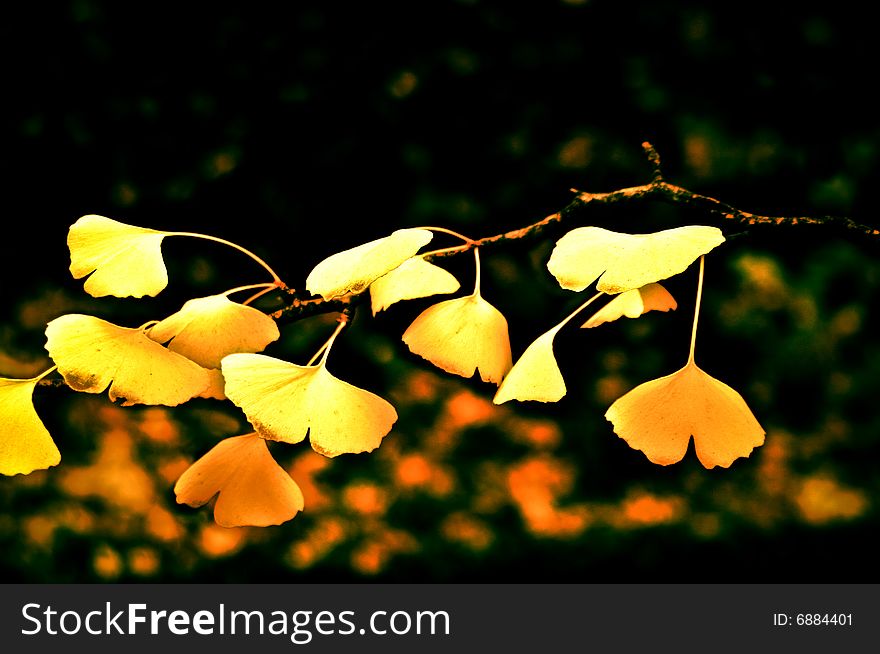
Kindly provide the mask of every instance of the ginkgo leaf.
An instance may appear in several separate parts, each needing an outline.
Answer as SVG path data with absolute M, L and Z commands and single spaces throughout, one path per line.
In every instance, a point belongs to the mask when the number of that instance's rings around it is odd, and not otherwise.
M 424 358 L 447 372 L 469 378 L 478 370 L 483 381 L 499 384 L 512 366 L 512 360 L 507 321 L 501 313 L 477 293 L 441 302 L 430 307 L 421 313 L 403 334 L 403 340 L 412 352 Z
M 563 288 L 580 292 L 599 278 L 597 290 L 611 294 L 616 294 L 667 278 L 682 272 L 699 257 L 725 241 L 720 229 L 708 226 L 685 226 L 649 234 L 623 234 L 596 227 L 581 227 L 570 231 L 557 242 L 547 266 Z
M 214 509 L 215 521 L 225 527 L 278 525 L 291 519 L 304 507 L 303 495 L 299 487 L 284 469 L 274 460 L 264 440 L 255 433 L 224 439 L 188 468 L 177 481 L 174 489 L 178 503 L 196 507 L 202 506 L 219 493 Z
M 553 341 L 562 324 L 543 334 L 530 344 L 505 377 L 493 400 L 494 404 L 501 404 L 510 400 L 550 402 L 556 402 L 566 394 L 566 387 L 553 352 Z
M 430 231 L 422 229 L 400 229 L 390 235 L 332 255 L 318 264 L 307 277 L 306 289 L 313 294 L 322 296 L 325 300 L 351 293 L 360 293 L 370 286 L 374 281 L 400 265 L 412 256 L 432 239 L 433 235 Z
M 614 402 L 604 416 L 612 423 L 615 432 L 633 448 L 642 451 L 650 461 L 663 465 L 675 464 L 684 457 L 691 437 L 693 436 L 697 457 L 707 469 L 716 466 L 729 467 L 736 458 L 748 456 L 753 449 L 764 443 L 764 431 L 739 393 L 722 382 L 710 376 L 691 361 L 680 370 L 670 375 L 642 384 Z
M 264 438 L 296 444 L 308 436 L 314 450 L 330 458 L 345 453 L 367 452 L 377 448 L 396 420 L 398 414 L 388 402 L 374 394 L 337 379 L 326 370 L 325 361 L 313 366 L 301 366 L 263 355 L 253 354 L 234 354 L 223 358 L 222 369 L 226 382 L 226 395 L 242 409 L 252 425 Z
M 279 338 L 279 330 L 274 320 L 255 308 L 230 301 L 225 295 L 215 295 L 187 301 L 180 310 L 150 328 L 147 334 L 158 343 L 168 343 L 167 348 L 184 356 L 206 368 L 219 368 L 221 359 L 228 354 L 246 352 L 251 353 L 261 351 L 270 343 Z
M 0 475 L 29 474 L 35 470 L 44 469 L 57 465 L 60 461 L 60 453 L 50 435 L 34 409 L 32 398 L 38 379 L 23 380 L 0 378 L 0 424 L 3 428 L 0 432 Z
M 420 256 L 408 258 L 399 266 L 373 282 L 370 286 L 371 303 L 373 315 L 399 301 L 427 297 L 438 294 L 455 293 L 460 287 L 460 283 L 452 274 L 442 268 L 428 262 Z
M 677 303 L 670 293 L 658 283 L 651 283 L 637 289 L 632 289 L 619 294 L 583 324 L 581 328 L 592 328 L 608 322 L 614 321 L 622 317 L 636 318 L 652 310 L 667 311 L 677 309 Z
M 68 385 L 75 390 L 98 394 L 109 387 L 109 399 L 124 398 L 123 405 L 140 404 L 178 405 L 205 391 L 210 383 L 208 371 L 186 358 L 167 349 L 150 338 L 140 329 L 124 328 L 92 316 L 75 314 L 58 317 L 49 323 L 46 330 L 47 341 L 46 348 Z
M 197 397 L 208 399 L 212 399 L 223 400 L 227 399 L 225 392 L 225 380 L 220 369 L 206 369 L 208 376 L 208 385 Z
M 70 228 L 67 240 L 71 258 L 70 271 L 75 279 L 90 275 L 83 286 L 86 292 L 95 297 L 111 295 L 116 297 L 156 295 L 167 286 L 168 276 L 161 252 L 161 241 L 170 233 L 128 225 L 99 215 L 86 215 L 77 220 Z

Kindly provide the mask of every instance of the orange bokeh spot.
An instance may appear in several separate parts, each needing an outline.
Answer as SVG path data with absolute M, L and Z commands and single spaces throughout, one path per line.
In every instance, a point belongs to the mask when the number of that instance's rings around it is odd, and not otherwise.
M 403 457 L 397 464 L 396 471 L 397 480 L 400 485 L 406 487 L 417 487 L 424 486 L 430 481 L 432 474 L 432 467 L 429 461 L 424 457 L 418 454 L 414 454 Z
M 529 530 L 537 535 L 558 538 L 569 538 L 578 536 L 590 525 L 590 514 L 586 507 L 576 505 L 562 508 L 557 506 L 560 496 L 570 491 L 574 478 L 574 474 L 571 468 L 552 458 L 544 456 L 532 458 L 512 467 L 508 472 L 507 479 L 508 490 L 519 510 Z
M 215 524 L 210 524 L 203 527 L 200 532 L 198 546 L 206 556 L 215 558 L 232 555 L 245 544 L 247 528 L 229 528 L 221 527 Z
M 435 375 L 423 371 L 419 371 L 408 376 L 407 381 L 406 390 L 408 394 L 408 399 L 420 402 L 431 402 L 436 399 L 438 392 L 438 381 Z
M 851 520 L 863 514 L 868 509 L 868 500 L 864 493 L 854 489 L 846 488 L 830 477 L 822 475 L 805 478 L 795 499 L 798 508 L 804 521 L 814 524 L 823 524 L 836 521 Z
M 483 522 L 465 513 L 460 512 L 449 515 L 443 522 L 441 526 L 441 531 L 445 539 L 462 544 L 475 551 L 481 551 L 487 549 L 492 543 L 494 539 L 494 534 Z
M 676 498 L 660 498 L 647 493 L 640 493 L 627 498 L 620 507 L 625 520 L 636 525 L 654 525 L 671 522 L 679 516 L 681 509 L 681 501 Z
M 373 575 L 379 573 L 384 566 L 389 556 L 388 548 L 382 544 L 377 542 L 368 542 L 353 552 L 351 561 L 352 565 L 358 572 L 368 575 Z
M 353 552 L 351 560 L 353 567 L 363 574 L 373 575 L 382 571 L 392 556 L 398 553 L 415 551 L 418 547 L 416 541 L 408 532 L 386 528 L 379 533 L 377 538 L 365 542 Z
M 387 493 L 380 488 L 372 484 L 364 483 L 358 483 L 348 486 L 343 493 L 343 500 L 346 506 L 352 510 L 363 515 L 368 515 L 373 516 L 382 514 L 386 511 L 388 503 Z
M 598 379 L 595 383 L 595 397 L 597 402 L 603 405 L 611 404 L 616 400 L 624 395 L 630 388 L 625 379 L 620 374 L 608 374 Z
M 763 490 L 770 495 L 779 495 L 785 493 L 788 487 L 789 480 L 788 459 L 791 446 L 791 438 L 789 434 L 777 431 L 768 433 L 763 450 L 763 455 L 760 461 L 758 471 L 758 480 Z
M 561 432 L 557 424 L 550 421 L 525 419 L 513 416 L 504 422 L 504 428 L 514 441 L 524 443 L 533 447 L 550 449 L 558 446 L 561 440 Z
M 182 456 L 176 456 L 162 460 L 158 465 L 157 469 L 160 476 L 169 484 L 173 484 L 186 470 L 192 463 L 192 461 Z
M 172 445 L 177 443 L 179 438 L 179 430 L 177 424 L 171 419 L 167 410 L 155 407 L 152 407 L 144 410 L 142 419 L 139 426 L 140 429 L 146 437 L 156 443 Z
M 498 410 L 490 401 L 469 391 L 465 390 L 457 393 L 448 400 L 446 410 L 453 427 L 462 428 L 487 422 L 494 418 Z
M 111 505 L 137 513 L 146 512 L 155 502 L 155 488 L 152 480 L 144 470 L 132 457 L 133 444 L 131 435 L 122 427 L 114 427 L 102 435 L 98 453 L 92 465 L 79 467 L 69 467 L 62 475 L 58 483 L 64 490 L 75 497 L 99 497 Z
M 297 457 L 287 471 L 293 479 L 295 479 L 303 495 L 305 505 L 311 513 L 328 505 L 331 501 L 327 494 L 318 483 L 316 479 L 317 475 L 332 464 L 331 460 L 308 449 Z
M 160 561 L 158 553 L 154 549 L 147 547 L 139 547 L 132 550 L 128 556 L 128 568 L 135 574 L 141 576 L 150 576 L 154 575 L 158 572 L 160 565 Z
M 55 530 L 57 526 L 55 522 L 47 516 L 41 515 L 35 515 L 24 520 L 23 527 L 29 543 L 43 547 L 48 547 L 53 542 Z
M 123 567 L 123 563 L 119 554 L 113 549 L 105 545 L 100 547 L 95 551 L 92 564 L 94 570 L 97 575 L 104 579 L 114 579 L 120 575 Z
M 342 521 L 334 517 L 328 517 L 320 520 L 308 533 L 304 539 L 292 544 L 288 552 L 288 561 L 293 568 L 303 569 L 309 567 L 327 555 L 334 547 L 345 539 L 347 535 L 346 527 Z
M 146 530 L 154 539 L 164 542 L 169 542 L 180 539 L 183 535 L 183 528 L 175 516 L 166 509 L 160 506 L 154 506 L 148 511 L 146 521 Z

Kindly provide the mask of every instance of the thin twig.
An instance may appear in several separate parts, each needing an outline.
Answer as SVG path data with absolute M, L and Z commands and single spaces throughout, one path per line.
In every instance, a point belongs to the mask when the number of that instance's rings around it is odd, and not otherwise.
M 577 192 L 574 200 L 562 209 L 524 227 L 485 237 L 429 254 L 424 258 L 431 260 L 459 256 L 475 248 L 492 249 L 507 243 L 540 236 L 549 226 L 564 222 L 574 222 L 584 217 L 592 206 L 604 206 L 654 200 L 702 210 L 721 220 L 745 225 L 794 226 L 808 225 L 840 228 L 868 238 L 880 238 L 880 229 L 859 223 L 847 217 L 769 216 L 748 212 L 711 197 L 700 194 L 666 181 L 662 173 L 660 156 L 649 142 L 641 144 L 652 170 L 651 183 L 625 188 L 603 193 Z M 277 319 L 291 321 L 319 314 L 343 310 L 353 302 L 358 302 L 359 296 L 345 296 L 328 300 L 303 296 L 290 291 L 288 305 L 272 314 Z

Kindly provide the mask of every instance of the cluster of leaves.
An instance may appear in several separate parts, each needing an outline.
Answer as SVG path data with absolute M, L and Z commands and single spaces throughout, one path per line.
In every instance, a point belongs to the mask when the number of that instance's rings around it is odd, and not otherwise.
M 148 230 L 90 214 L 71 226 L 68 239 L 73 277 L 86 279 L 84 289 L 93 296 L 141 297 L 157 295 L 169 282 L 160 246 L 166 237 L 185 236 L 220 242 L 249 255 L 271 275 L 273 281 L 237 287 L 216 295 L 189 300 L 174 315 L 133 328 L 118 326 L 91 315 L 67 314 L 48 323 L 46 348 L 55 366 L 33 379 L 0 379 L 0 417 L 8 427 L 0 442 L 0 473 L 25 474 L 59 464 L 60 452 L 34 409 L 31 396 L 39 381 L 57 369 L 71 390 L 103 394 L 125 406 L 138 404 L 175 406 L 197 397 L 231 401 L 242 410 L 255 431 L 224 439 L 182 474 L 174 487 L 178 502 L 200 507 L 216 496 L 215 521 L 224 526 L 280 524 L 303 509 L 303 495 L 294 480 L 272 458 L 266 440 L 296 444 L 308 437 L 313 450 L 326 457 L 373 451 L 398 420 L 394 407 L 380 396 L 336 378 L 326 369 L 333 344 L 348 323 L 349 313 L 343 312 L 333 333 L 303 366 L 258 353 L 281 337 L 275 317 L 250 305 L 267 292 L 290 289 L 263 260 L 240 246 L 209 235 Z M 738 392 L 696 367 L 694 352 L 705 255 L 725 240 L 715 227 L 688 226 L 642 235 L 622 234 L 595 227 L 575 228 L 558 241 L 546 267 L 564 289 L 580 292 L 595 284 L 598 292 L 531 344 L 514 364 L 505 316 L 481 295 L 480 252 L 474 240 L 443 228 L 409 228 L 331 256 L 314 267 L 306 281 L 306 291 L 327 301 L 370 293 L 373 315 L 400 301 L 458 292 L 460 280 L 428 260 L 438 252 L 474 250 L 474 292 L 435 304 L 419 314 L 401 337 L 411 351 L 449 373 L 499 385 L 493 402 L 523 401 L 558 402 L 567 392 L 552 349 L 556 334 L 597 299 L 612 298 L 581 326 L 590 329 L 623 317 L 636 318 L 648 312 L 674 310 L 678 304 L 659 281 L 680 273 L 700 258 L 700 272 L 690 352 L 686 365 L 673 374 L 640 385 L 614 402 L 605 414 L 619 436 L 653 462 L 666 465 L 682 460 L 692 436 L 700 462 L 706 467 L 727 466 L 763 443 L 765 433 Z M 457 247 L 420 253 L 437 231 L 465 241 Z M 229 296 L 247 291 L 255 292 L 241 303 Z

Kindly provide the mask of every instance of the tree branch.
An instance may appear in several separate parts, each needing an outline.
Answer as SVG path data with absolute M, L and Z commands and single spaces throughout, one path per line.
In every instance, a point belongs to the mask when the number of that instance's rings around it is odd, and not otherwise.
M 748 212 L 711 197 L 703 195 L 666 181 L 662 173 L 660 157 L 652 145 L 646 141 L 642 145 L 652 170 L 651 183 L 600 193 L 581 192 L 573 189 L 577 196 L 566 207 L 532 224 L 502 233 L 485 237 L 426 256 L 428 261 L 457 256 L 476 248 L 492 248 L 510 242 L 537 237 L 553 224 L 578 220 L 594 205 L 612 205 L 649 200 L 663 201 L 678 206 L 690 207 L 704 211 L 723 220 L 748 225 L 797 226 L 804 225 L 842 228 L 864 237 L 875 238 L 880 237 L 880 229 L 859 223 L 847 217 L 769 216 Z M 288 322 L 314 315 L 342 310 L 351 304 L 361 302 L 361 296 L 346 296 L 329 300 L 309 297 L 295 291 L 288 291 L 290 295 L 289 304 L 271 315 L 277 319 Z

